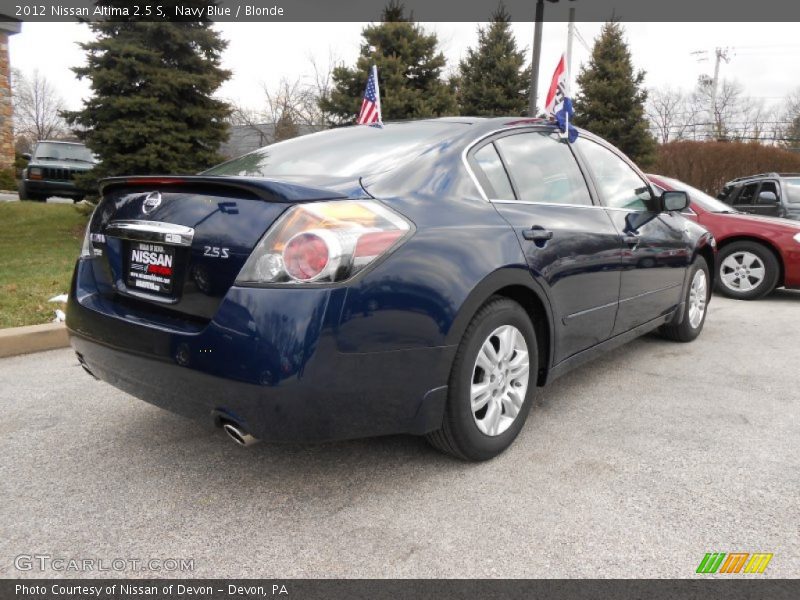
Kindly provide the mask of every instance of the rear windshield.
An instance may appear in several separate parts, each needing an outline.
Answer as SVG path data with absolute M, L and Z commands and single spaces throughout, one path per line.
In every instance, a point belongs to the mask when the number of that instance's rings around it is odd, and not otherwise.
M 788 202 L 793 203 L 800 203 L 800 178 L 792 178 L 790 179 L 786 179 L 785 182 L 787 193 L 787 198 Z
M 52 160 L 69 161 L 89 163 L 95 163 L 96 161 L 93 155 L 84 145 L 78 144 L 55 143 L 49 142 L 39 142 L 36 147 L 35 153 L 33 158 L 40 160 Z
M 207 170 L 206 175 L 256 176 L 271 177 L 317 174 L 344 177 L 378 173 L 386 171 L 419 156 L 429 147 L 463 132 L 464 124 L 436 121 L 418 121 L 420 122 L 388 124 L 382 128 L 358 126 L 329 130 L 292 139 L 270 145 Z

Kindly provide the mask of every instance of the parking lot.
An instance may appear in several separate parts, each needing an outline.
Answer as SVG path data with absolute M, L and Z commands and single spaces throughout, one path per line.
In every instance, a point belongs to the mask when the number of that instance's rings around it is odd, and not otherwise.
M 246 450 L 235 446 L 219 431 L 154 408 L 86 375 L 68 349 L 1 360 L 0 368 L 0 577 L 100 576 L 108 573 L 17 571 L 13 559 L 21 554 L 83 559 L 193 558 L 196 577 L 691 577 L 706 552 L 774 552 L 765 577 L 797 577 L 800 572 L 800 398 L 798 384 L 800 293 L 781 290 L 754 304 L 713 297 L 705 332 L 697 342 L 683 346 L 649 335 L 571 373 L 541 392 L 519 440 L 502 456 L 484 464 L 465 464 L 436 453 L 421 439 L 401 436 L 318 445 L 279 445 L 263 443 Z M 125 570 L 126 577 L 153 575 Z

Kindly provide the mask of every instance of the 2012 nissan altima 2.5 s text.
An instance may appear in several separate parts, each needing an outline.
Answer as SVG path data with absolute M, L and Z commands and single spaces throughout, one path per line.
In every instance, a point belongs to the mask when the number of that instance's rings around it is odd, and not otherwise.
M 235 441 L 322 441 L 401 433 L 424 435 L 439 449 L 466 460 L 488 460 L 512 444 L 528 416 L 534 390 L 603 351 L 656 329 L 675 341 L 689 342 L 701 334 L 713 281 L 715 244 L 710 232 L 679 214 L 689 201 L 683 191 L 656 195 L 644 175 L 620 151 L 585 131 L 570 145 L 550 122 L 534 119 L 449 118 L 334 129 L 274 144 L 192 176 L 112 178 L 102 182 L 100 202 L 89 224 L 69 295 L 67 326 L 80 362 L 92 375 L 157 406 L 222 426 Z

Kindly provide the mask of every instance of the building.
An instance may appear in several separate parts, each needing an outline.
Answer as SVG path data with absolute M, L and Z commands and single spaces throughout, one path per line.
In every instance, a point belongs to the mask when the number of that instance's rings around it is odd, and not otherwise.
M 21 22 L 10 20 L 8 16 L 0 14 L 0 169 L 13 168 L 15 156 L 13 126 L 13 108 L 10 75 L 10 64 L 8 42 L 10 36 L 20 32 Z

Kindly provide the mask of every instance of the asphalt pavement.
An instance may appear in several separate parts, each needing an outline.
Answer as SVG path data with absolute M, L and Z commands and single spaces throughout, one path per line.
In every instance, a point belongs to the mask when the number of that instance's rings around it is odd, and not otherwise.
M 780 291 L 757 303 L 713 297 L 704 334 L 693 344 L 677 344 L 651 334 L 572 372 L 540 392 L 527 424 L 510 451 L 485 464 L 466 464 L 436 453 L 422 439 L 400 436 L 318 445 L 260 444 L 247 449 L 236 447 L 219 431 L 150 406 L 86 375 L 68 349 L 0 360 L 0 577 L 153 576 L 130 566 L 121 571 L 17 570 L 18 555 L 95 561 L 189 559 L 192 572 L 155 574 L 203 577 L 691 577 L 706 552 L 767 552 L 775 554 L 764 574 L 738 577 L 800 577 L 800 317 L 800 293 Z

